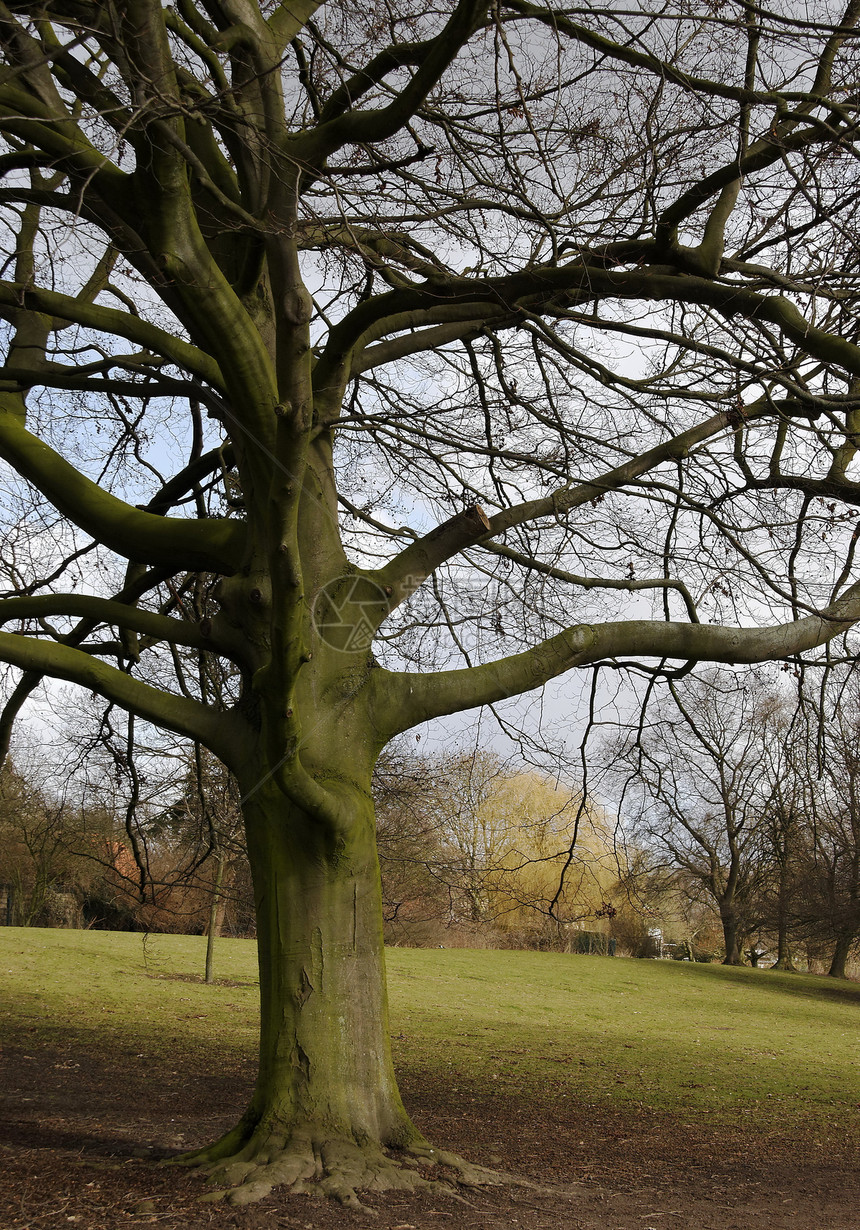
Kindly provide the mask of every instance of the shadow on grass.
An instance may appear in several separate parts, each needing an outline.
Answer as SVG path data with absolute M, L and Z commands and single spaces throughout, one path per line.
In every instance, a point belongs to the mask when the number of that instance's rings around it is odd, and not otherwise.
M 691 967 L 707 976 L 715 977 L 767 992 L 855 1005 L 860 1009 L 860 984 L 848 981 L 831 979 L 824 975 L 814 975 L 719 965 Z
M 151 972 L 147 971 L 144 976 L 151 979 L 189 983 L 230 988 L 255 988 L 259 986 L 259 978 L 251 980 L 240 981 L 223 978 L 214 978 L 207 984 L 203 975 L 195 974 Z

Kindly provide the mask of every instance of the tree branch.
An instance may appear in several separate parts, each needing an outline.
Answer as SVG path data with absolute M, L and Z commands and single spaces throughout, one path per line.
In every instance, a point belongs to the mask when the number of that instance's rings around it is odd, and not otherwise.
M 484 537 L 491 530 L 491 524 L 480 505 L 475 504 L 432 530 L 421 538 L 410 544 L 372 577 L 390 597 L 390 609 L 393 609 L 418 589 L 423 582 L 443 563 Z
M 543 7 L 524 0 L 505 0 L 504 7 L 522 16 L 534 19 L 596 51 L 601 55 L 635 67 L 644 69 L 662 81 L 668 81 L 686 91 L 708 97 L 721 97 L 744 104 L 777 105 L 785 101 L 802 102 L 818 97 L 814 91 L 780 91 L 756 90 L 734 86 L 725 81 L 701 77 L 684 71 L 670 62 L 650 53 L 638 51 L 628 43 L 620 44 L 573 21 L 550 6 Z
M 407 123 L 471 36 L 483 23 L 487 9 L 487 0 L 459 0 L 454 11 L 438 37 L 428 41 L 422 61 L 408 83 L 387 106 L 377 110 L 348 111 L 317 126 L 314 130 L 295 139 L 298 156 L 319 168 L 328 156 L 346 144 L 378 143 L 390 137 Z
M 531 560 L 489 540 L 517 526 L 546 517 L 558 518 L 612 491 L 619 490 L 665 462 L 685 457 L 698 445 L 727 429 L 736 429 L 740 422 L 750 424 L 761 418 L 782 414 L 808 418 L 814 412 L 789 399 L 776 401 L 765 397 L 740 411 L 734 408 L 712 416 L 690 429 L 587 482 L 562 487 L 549 496 L 504 509 L 489 518 L 478 505 L 452 518 L 425 536 L 408 545 L 372 577 L 387 591 L 391 611 L 418 588 L 439 566 L 465 548 L 477 544 L 526 566 L 587 587 L 601 585 L 632 590 L 662 585 L 679 588 L 689 611 L 692 603 L 683 584 L 666 579 L 644 582 L 602 581 L 597 578 L 577 578 L 568 573 L 562 574 L 537 560 Z
M 117 601 L 84 594 L 51 594 L 0 600 L 0 626 L 14 620 L 38 619 L 54 616 L 66 616 L 82 618 L 93 624 L 104 624 L 117 626 L 151 637 L 156 641 L 165 641 L 201 650 L 211 648 L 211 641 L 204 636 L 197 625 L 187 621 L 175 619 Z
M 277 7 L 268 19 L 267 23 L 278 50 L 283 51 L 302 29 L 320 6 L 323 0 L 279 0 Z
M 577 304 L 608 299 L 666 302 L 714 308 L 729 317 L 739 316 L 774 324 L 808 356 L 839 365 L 853 375 L 860 374 L 860 346 L 810 323 L 785 295 L 763 295 L 738 283 L 690 275 L 671 265 L 648 264 L 638 269 L 608 269 L 579 259 L 560 266 L 553 264 L 537 266 L 497 278 L 441 277 L 416 287 L 402 288 L 380 295 L 354 309 L 333 328 L 314 377 L 323 385 L 334 384 L 360 365 L 362 353 L 369 344 L 389 334 L 416 329 L 427 329 L 428 343 L 437 340 L 429 326 L 461 323 L 461 331 L 452 328 L 445 341 L 473 333 L 479 320 L 492 329 L 517 327 L 523 320 L 522 309 L 554 316 Z M 411 342 L 403 353 L 413 353 L 420 349 Z M 391 358 L 399 357 L 399 346 L 392 347 Z
M 239 522 L 224 519 L 192 520 L 162 517 L 134 508 L 98 486 L 25 428 L 20 413 L 20 397 L 0 392 L 0 455 L 43 494 L 58 510 L 80 528 L 123 558 L 168 568 L 172 571 L 195 570 L 232 574 L 238 568 L 247 532 Z
M 860 617 L 860 583 L 856 583 L 838 600 L 819 613 L 793 622 L 762 628 L 747 628 L 651 621 L 625 621 L 595 625 L 574 625 L 524 652 L 479 666 L 427 675 L 381 671 L 377 690 L 384 726 L 396 733 L 433 718 L 504 700 L 536 688 L 571 669 L 622 656 L 744 664 L 783 659 L 820 646 L 849 629 Z
M 700 423 L 587 482 L 564 486 L 550 495 L 504 509 L 490 518 L 490 536 L 496 536 L 516 526 L 545 517 L 556 518 L 612 491 L 619 490 L 666 462 L 685 458 L 698 446 L 726 429 L 736 430 L 740 424 L 749 425 L 760 419 L 782 415 L 807 419 L 815 417 L 818 412 L 790 399 L 775 400 L 765 397 L 742 409 L 734 407 L 711 416 Z
M 225 382 L 217 362 L 206 352 L 132 314 L 65 294 L 15 282 L 0 282 L 0 317 L 15 322 L 22 311 L 40 314 L 54 319 L 78 324 L 105 334 L 122 337 L 152 353 L 158 354 L 220 391 L 224 392 Z
M 96 659 L 81 650 L 52 642 L 38 641 L 22 635 L 0 632 L 0 659 L 26 671 L 35 671 L 82 686 L 157 725 L 203 743 L 228 764 L 235 765 L 242 755 L 246 734 L 243 721 L 234 714 L 220 713 L 194 700 L 170 694 L 135 679 L 125 672 Z

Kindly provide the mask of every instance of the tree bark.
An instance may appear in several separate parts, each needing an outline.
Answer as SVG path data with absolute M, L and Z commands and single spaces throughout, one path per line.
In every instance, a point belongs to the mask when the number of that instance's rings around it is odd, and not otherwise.
M 789 897 L 790 891 L 788 869 L 788 854 L 785 850 L 779 860 L 779 878 L 777 908 L 777 959 L 772 969 L 785 972 L 798 972 L 793 961 L 789 936 L 790 925 L 789 908 Z
M 431 1149 L 409 1119 L 399 1095 L 392 1064 L 385 980 L 380 877 L 375 845 L 373 808 L 368 796 L 354 798 L 354 824 L 336 836 L 314 818 L 291 806 L 272 781 L 244 784 L 244 813 L 256 901 L 261 1014 L 259 1073 L 249 1108 L 236 1128 L 211 1147 L 179 1160 L 211 1166 L 213 1178 L 230 1186 L 230 1202 L 242 1205 L 266 1195 L 273 1186 L 285 1184 L 300 1192 L 315 1187 L 358 1208 L 355 1188 L 415 1187 L 428 1182 L 412 1165 L 450 1158 Z M 411 1164 L 405 1167 L 385 1153 L 397 1149 Z
M 784 912 L 780 909 L 778 921 L 778 936 L 777 959 L 771 969 L 786 972 L 798 972 L 794 964 L 789 937 L 789 930 L 787 917 Z
M 205 962 L 205 984 L 212 984 L 214 977 L 214 958 L 215 938 L 220 936 L 224 913 L 224 907 L 221 895 L 224 871 L 224 858 L 219 850 L 215 856 L 215 875 L 212 892 L 207 930 L 207 942 Z
M 828 974 L 829 977 L 846 979 L 847 975 L 846 969 L 848 956 L 855 938 L 853 934 L 840 935 L 837 940 Z
M 295 1123 L 336 1126 L 348 1136 L 404 1145 L 416 1135 L 403 1110 L 393 1075 L 385 989 L 380 878 L 374 847 L 373 820 L 369 805 L 348 837 L 334 841 L 310 818 L 290 809 L 275 788 L 262 787 L 245 806 L 257 913 L 261 995 L 261 1068 L 251 1112 L 287 1127 Z
M 732 913 L 721 913 L 721 918 L 724 934 L 725 956 L 723 964 L 730 965 L 742 965 L 740 950 L 738 921 Z

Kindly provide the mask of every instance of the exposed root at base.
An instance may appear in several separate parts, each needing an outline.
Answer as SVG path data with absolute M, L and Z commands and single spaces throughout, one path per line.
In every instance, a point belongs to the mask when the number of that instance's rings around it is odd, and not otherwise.
M 318 1194 L 333 1198 L 349 1208 L 376 1216 L 376 1211 L 361 1202 L 358 1192 L 411 1191 L 431 1191 L 464 1200 L 458 1189 L 508 1183 L 523 1183 L 522 1179 L 474 1165 L 456 1155 L 420 1142 L 399 1150 L 387 1150 L 377 1145 L 362 1146 L 342 1139 L 321 1140 L 296 1133 L 287 1141 L 271 1137 L 265 1144 L 256 1140 L 232 1156 L 215 1160 L 207 1150 L 175 1159 L 179 1164 L 199 1165 L 218 1189 L 201 1197 L 204 1202 L 224 1199 L 232 1205 L 246 1205 L 266 1198 L 276 1186 L 298 1193 Z M 433 1170 L 440 1165 L 454 1172 L 453 1180 L 434 1176 Z

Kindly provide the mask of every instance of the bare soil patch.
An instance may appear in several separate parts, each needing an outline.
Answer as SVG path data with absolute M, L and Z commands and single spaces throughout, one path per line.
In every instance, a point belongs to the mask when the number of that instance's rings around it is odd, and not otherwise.
M 365 1198 L 379 1213 L 374 1222 L 323 1200 L 276 1193 L 259 1205 L 238 1209 L 199 1202 L 207 1187 L 199 1174 L 160 1165 L 160 1160 L 212 1139 L 232 1124 L 249 1093 L 254 1067 L 199 1054 L 166 1064 L 106 1043 L 97 1055 L 75 1043 L 59 1049 L 16 1047 L 2 1053 L 2 1121 L 0 1125 L 0 1226 L 5 1230 L 109 1230 L 147 1224 L 166 1230 L 295 1230 L 337 1230 L 373 1224 L 383 1230 L 427 1230 L 431 1227 L 602 1230 L 849 1230 L 860 1227 L 860 1172 L 856 1141 L 824 1129 L 787 1128 L 766 1138 L 743 1123 L 721 1129 L 636 1106 L 624 1112 L 553 1099 L 538 1089 L 530 1100 L 446 1088 L 415 1072 L 401 1080 L 407 1108 L 432 1141 L 479 1163 L 521 1175 L 538 1186 L 508 1186 L 469 1192 L 467 1204 L 446 1197 L 393 1193 Z

